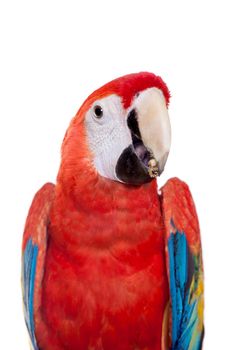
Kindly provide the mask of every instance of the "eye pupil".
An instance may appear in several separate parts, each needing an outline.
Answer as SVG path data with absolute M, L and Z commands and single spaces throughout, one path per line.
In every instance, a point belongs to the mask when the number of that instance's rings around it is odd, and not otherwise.
M 95 115 L 97 118 L 101 118 L 103 115 L 103 111 L 101 107 L 102 106 L 95 106 L 94 111 Z

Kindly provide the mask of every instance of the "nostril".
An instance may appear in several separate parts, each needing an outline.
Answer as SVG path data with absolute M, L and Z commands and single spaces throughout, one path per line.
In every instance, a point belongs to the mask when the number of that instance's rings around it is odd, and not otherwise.
M 138 126 L 137 115 L 137 113 L 135 109 L 132 109 L 129 114 L 127 120 L 127 124 L 132 133 L 138 137 L 141 138 L 141 134 Z

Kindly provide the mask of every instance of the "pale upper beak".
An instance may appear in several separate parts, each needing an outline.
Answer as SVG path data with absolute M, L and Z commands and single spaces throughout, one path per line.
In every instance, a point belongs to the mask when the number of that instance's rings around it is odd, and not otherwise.
M 149 149 L 158 163 L 159 175 L 164 169 L 170 149 L 171 141 L 171 129 L 169 117 L 165 99 L 162 92 L 156 88 L 148 88 L 140 93 L 138 97 L 134 100 L 133 107 L 136 110 L 138 126 L 140 131 L 142 141 L 146 148 Z

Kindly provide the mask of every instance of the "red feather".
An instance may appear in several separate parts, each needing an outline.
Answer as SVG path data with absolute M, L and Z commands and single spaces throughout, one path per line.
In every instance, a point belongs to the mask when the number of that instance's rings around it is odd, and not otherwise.
M 126 76 L 112 81 L 90 95 L 72 121 L 64 139 L 62 150 L 62 160 L 55 188 L 55 195 L 49 217 L 47 249 L 43 282 L 41 286 L 41 305 L 38 311 L 41 321 L 36 324 L 36 336 L 40 350 L 133 349 L 148 349 L 161 350 L 161 343 L 164 312 L 169 296 L 165 263 L 164 240 L 164 229 L 156 181 L 138 187 L 128 186 L 102 178 L 92 166 L 90 152 L 86 143 L 84 117 L 87 110 L 96 99 L 115 93 L 122 97 L 126 109 L 136 93 L 153 86 L 161 89 L 168 105 L 169 99 L 169 91 L 161 78 L 149 73 L 140 73 Z

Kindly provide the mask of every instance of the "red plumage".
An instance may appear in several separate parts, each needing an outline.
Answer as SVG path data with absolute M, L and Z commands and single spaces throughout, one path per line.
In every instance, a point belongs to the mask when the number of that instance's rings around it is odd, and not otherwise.
M 39 216 L 43 219 L 40 228 L 46 227 L 47 240 L 43 242 L 34 237 L 33 241 L 46 248 L 46 254 L 40 265 L 44 277 L 37 277 L 34 304 L 35 331 L 38 348 L 42 350 L 56 350 L 115 349 L 124 350 L 132 349 L 157 350 L 166 349 L 165 339 L 168 335 L 162 336 L 162 332 L 166 332 L 167 323 L 165 309 L 169 301 L 169 290 L 166 270 L 164 242 L 165 230 L 156 180 L 141 186 L 124 185 L 101 177 L 93 167 L 85 136 L 84 115 L 95 100 L 114 93 L 121 97 L 125 108 L 129 106 L 135 93 L 150 87 L 157 87 L 162 90 L 168 105 L 170 93 L 160 77 L 148 73 L 141 73 L 114 80 L 90 95 L 72 121 L 64 139 L 62 150 L 62 160 L 55 187 L 49 190 L 49 197 L 43 190 L 37 195 L 37 199 L 29 214 L 28 221 Z M 26 224 L 23 247 L 25 247 L 29 233 L 38 223 L 31 224 Z M 49 213 L 37 208 L 41 200 L 45 208 L 51 207 Z
M 82 208 L 82 203 L 64 198 L 61 193 L 55 200 L 50 216 L 49 238 L 43 287 L 42 304 L 43 313 L 48 327 L 52 333 L 57 332 L 61 350 L 66 348 L 64 344 L 69 344 L 68 349 L 122 349 L 130 349 L 133 343 L 140 348 L 147 348 L 160 349 L 163 317 L 164 309 L 168 299 L 168 287 L 164 259 L 163 239 L 164 231 L 155 182 L 146 185 L 144 189 L 136 188 L 127 189 L 117 183 L 106 191 L 104 184 L 97 184 L 95 194 L 96 198 L 103 196 L 108 202 L 108 207 L 101 213 L 101 207 L 90 215 L 86 208 Z M 50 343 L 50 337 L 43 338 L 43 333 L 38 332 L 38 339 L 43 349 L 53 349 L 53 342 Z

